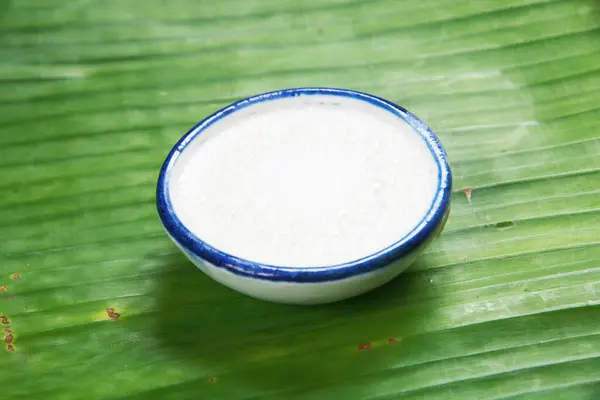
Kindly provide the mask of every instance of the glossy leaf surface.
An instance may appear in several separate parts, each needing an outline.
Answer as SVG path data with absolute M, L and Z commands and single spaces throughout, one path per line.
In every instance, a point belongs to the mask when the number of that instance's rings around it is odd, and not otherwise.
M 303 0 L 138 1 L 132 0 L 5 0 L 0 5 L 0 311 L 4 341 L 0 350 L 0 398 L 5 399 L 368 399 L 599 399 L 600 387 L 600 7 L 594 0 L 431 0 Z M 346 302 L 320 307 L 297 307 L 269 304 L 242 296 L 211 281 L 181 256 L 162 231 L 154 207 L 154 187 L 160 165 L 173 143 L 201 118 L 236 99 L 264 91 L 297 86 L 336 86 L 365 91 L 396 101 L 422 118 L 437 132 L 449 153 L 455 177 L 452 214 L 444 233 L 407 273 L 380 290 Z

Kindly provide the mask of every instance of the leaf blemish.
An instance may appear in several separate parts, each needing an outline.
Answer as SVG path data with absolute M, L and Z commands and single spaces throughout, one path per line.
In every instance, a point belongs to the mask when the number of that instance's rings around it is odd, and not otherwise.
M 0 322 L 5 325 L 8 325 L 9 323 L 8 318 L 5 316 L 0 316 Z
M 6 335 L 4 339 L 4 343 L 8 345 L 9 344 L 11 344 L 14 338 L 14 335 L 11 333 L 10 333 Z
M 471 205 L 471 200 L 472 190 L 471 188 L 467 188 L 463 190 L 465 191 L 464 192 L 467 200 Z
M 9 344 L 8 346 L 7 344 L 7 351 L 9 352 L 13 352 L 15 351 L 13 346 Z
M 515 224 L 511 221 L 503 221 L 495 224 L 495 227 L 500 229 L 505 228 L 507 228 L 512 226 Z
M 106 308 L 105 310 L 107 314 L 108 317 L 112 319 L 117 319 L 121 316 L 120 314 L 115 312 L 114 309 L 115 308 Z
M 363 351 L 368 350 L 372 348 L 372 343 L 366 343 L 358 346 L 358 350 L 361 351 Z
M 216 380 L 215 377 L 211 377 L 210 379 L 210 383 L 215 383 Z
M 0 293 L 6 292 L 8 289 L 9 288 L 5 285 L 1 285 L 3 286 L 0 286 Z
M 20 275 L 19 273 L 15 273 L 12 275 L 12 279 L 15 280 L 16 280 L 20 279 Z
M 396 344 L 397 342 L 398 341 L 394 338 L 389 338 L 388 340 L 388 344 Z

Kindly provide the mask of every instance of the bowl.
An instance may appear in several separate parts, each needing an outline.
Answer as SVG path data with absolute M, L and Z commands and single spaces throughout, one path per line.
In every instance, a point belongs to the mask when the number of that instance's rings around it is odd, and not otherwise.
M 409 266 L 442 230 L 449 214 L 452 177 L 446 154 L 437 137 L 425 123 L 402 107 L 382 98 L 370 94 L 345 89 L 313 87 L 288 89 L 259 94 L 236 102 L 205 118 L 185 134 L 170 151 L 160 171 L 157 186 L 157 206 L 159 217 L 169 237 L 193 264 L 214 280 L 230 288 L 255 298 L 274 302 L 296 304 L 319 304 L 343 300 L 369 291 L 393 279 Z M 369 221 L 368 229 L 360 229 L 357 221 L 349 231 L 338 232 L 338 221 L 347 221 L 331 215 L 358 201 L 357 197 L 387 205 L 360 209 L 370 215 L 352 220 Z M 300 164 L 300 170 L 319 168 L 296 181 L 293 174 L 273 184 L 272 193 L 260 192 L 260 199 L 242 198 L 242 192 L 254 193 L 253 180 L 259 170 L 276 177 Z M 247 153 L 273 154 L 263 146 L 288 146 L 285 134 L 301 128 L 290 153 L 276 151 L 281 168 L 263 168 L 260 157 L 251 158 Z M 345 124 L 348 132 L 369 145 L 347 144 L 348 152 L 365 147 L 365 157 L 358 153 L 351 157 L 345 153 L 325 150 Z M 278 221 L 292 215 L 295 211 L 276 213 L 282 200 L 293 197 L 286 190 L 305 197 L 296 207 L 311 203 L 309 211 L 300 219 L 278 225 Z M 312 183 L 328 173 L 322 165 L 332 166 L 335 175 L 320 186 L 328 196 L 310 192 Z M 390 190 L 398 179 L 396 192 L 406 197 L 406 204 L 391 198 L 379 199 L 373 192 Z M 356 174 L 373 173 L 358 178 L 351 196 L 343 197 L 345 186 L 335 187 L 339 180 L 352 184 Z M 388 127 L 404 132 L 385 137 L 399 143 L 397 149 L 379 143 Z M 255 137 L 246 126 L 272 121 L 274 128 L 267 138 L 268 129 L 256 129 Z M 305 219 L 324 219 L 323 233 L 318 224 L 304 224 Z M 380 168 L 376 173 L 361 165 L 369 160 Z M 219 161 L 217 140 L 224 142 L 223 160 Z M 203 167 L 212 158 L 226 167 Z M 320 204 L 338 206 L 327 211 L 320 210 Z M 357 253 L 363 244 L 371 250 L 367 254 Z M 342 178 L 343 168 L 357 168 Z M 264 210 L 260 221 L 251 213 Z M 383 184 L 375 182 L 380 175 L 388 178 Z M 284 240 L 288 230 L 298 235 Z M 238 208 L 228 213 L 233 204 Z M 305 129 L 297 126 L 306 123 Z

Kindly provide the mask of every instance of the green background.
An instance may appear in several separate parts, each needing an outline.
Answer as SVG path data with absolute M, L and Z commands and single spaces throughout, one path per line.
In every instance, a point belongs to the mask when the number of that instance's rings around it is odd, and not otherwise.
M 302 0 L 71 0 L 0 0 L 0 302 L 0 316 L 5 316 L 12 334 L 0 348 L 0 399 L 398 399 L 600 399 L 600 4 L 590 0 Z M 201 118 L 236 99 L 268 90 L 302 86 L 336 86 L 365 91 L 396 101 L 422 118 L 438 133 L 449 154 L 455 177 L 452 214 L 444 233 L 407 273 L 379 290 L 353 300 L 321 307 L 297 307 L 271 304 L 247 298 L 213 282 L 184 259 L 162 231 L 155 212 L 154 189 L 159 167 L 174 142 Z M 106 316 L 108 306 L 121 316 L 115 320 Z

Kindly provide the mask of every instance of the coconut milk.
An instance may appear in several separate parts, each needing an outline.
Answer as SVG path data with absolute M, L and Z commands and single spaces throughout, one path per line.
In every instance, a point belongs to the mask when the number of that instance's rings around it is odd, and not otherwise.
M 302 267 L 334 265 L 364 258 L 388 247 L 404 237 L 418 225 L 432 205 L 438 184 L 439 168 L 425 140 L 402 119 L 388 111 L 360 99 L 323 95 L 307 95 L 263 101 L 241 109 L 209 126 L 181 154 L 171 172 L 170 197 L 174 210 L 183 224 L 201 240 L 228 254 L 251 261 L 279 266 Z

